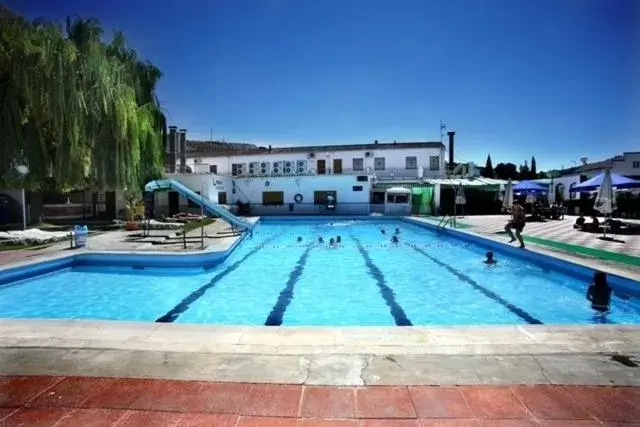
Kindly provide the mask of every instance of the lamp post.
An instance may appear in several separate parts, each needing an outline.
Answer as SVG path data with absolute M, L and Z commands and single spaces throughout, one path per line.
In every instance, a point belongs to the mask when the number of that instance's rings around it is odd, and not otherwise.
M 21 190 L 21 196 L 22 214 L 23 226 L 23 230 L 26 230 L 27 225 L 26 214 L 26 201 L 24 183 L 24 178 L 29 172 L 29 168 L 25 165 L 17 165 L 15 168 L 20 175 L 23 179 L 23 184 Z

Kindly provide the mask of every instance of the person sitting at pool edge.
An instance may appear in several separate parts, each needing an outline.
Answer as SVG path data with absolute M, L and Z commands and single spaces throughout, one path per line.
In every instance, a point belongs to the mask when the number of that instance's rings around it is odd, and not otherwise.
M 494 258 L 494 254 L 492 251 L 488 251 L 487 253 L 486 251 L 486 258 L 484 261 L 484 263 L 490 265 L 498 263 L 496 262 L 498 261 Z
M 589 287 L 586 295 L 586 299 L 591 302 L 591 308 L 600 312 L 607 312 L 610 308 L 611 288 L 608 284 L 607 281 L 606 273 L 599 271 L 594 273 L 593 283 Z
M 512 209 L 512 218 L 505 227 L 505 230 L 511 238 L 510 243 L 514 242 L 517 239 L 520 243 L 520 248 L 525 248 L 525 245 L 521 235 L 521 233 L 525 225 L 525 214 L 524 209 L 518 202 L 514 202 Z M 516 232 L 514 237 L 512 230 L 513 228 Z

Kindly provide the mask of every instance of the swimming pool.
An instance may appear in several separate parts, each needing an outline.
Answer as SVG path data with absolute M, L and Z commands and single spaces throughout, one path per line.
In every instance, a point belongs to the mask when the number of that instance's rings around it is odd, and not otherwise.
M 467 240 L 404 220 L 266 219 L 257 224 L 252 236 L 247 236 L 225 260 L 211 268 L 165 268 L 98 266 L 86 262 L 0 286 L 0 317 L 19 318 L 60 318 L 150 321 L 184 323 L 262 325 L 408 326 L 413 325 L 640 323 L 640 299 L 637 292 L 615 287 L 611 313 L 605 316 L 594 314 L 584 297 L 589 275 L 538 257 L 520 255 L 495 248 L 498 265 L 488 266 L 482 262 L 487 247 L 496 243 Z M 342 241 L 339 248 L 317 243 L 319 236 L 326 241 L 339 235 Z M 394 245 L 389 240 L 395 229 L 399 228 L 400 244 Z

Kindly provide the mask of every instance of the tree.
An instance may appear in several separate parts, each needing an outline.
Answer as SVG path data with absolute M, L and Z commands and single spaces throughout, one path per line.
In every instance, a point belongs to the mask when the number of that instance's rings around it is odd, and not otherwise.
M 518 179 L 521 180 L 526 180 L 530 178 L 530 170 L 527 162 L 526 160 L 523 166 L 522 164 L 519 168 Z
M 537 178 L 540 179 L 545 179 L 549 178 L 549 177 L 546 172 L 542 171 L 541 171 L 537 173 Z
M 494 176 L 494 172 L 490 155 L 488 155 L 485 166 L 482 172 L 482 176 L 488 178 L 493 178 Z
M 532 156 L 531 163 L 530 171 L 532 179 L 534 179 L 536 178 L 538 174 L 537 173 L 536 161 L 534 156 Z
M 162 74 L 152 64 L 140 60 L 134 51 L 127 48 L 123 35 L 118 32 L 108 44 L 101 41 L 103 32 L 98 20 L 67 19 L 65 27 L 53 22 L 39 21 L 31 23 L 0 5 L 0 184 L 10 185 L 13 178 L 9 173 L 18 162 L 29 166 L 26 185 L 30 188 L 68 191 L 94 185 L 107 189 L 138 191 L 145 180 L 161 176 L 163 169 L 162 157 L 166 120 L 155 94 L 156 86 Z
M 498 163 L 494 169 L 495 178 L 503 180 L 513 179 L 517 179 L 518 175 L 518 169 L 516 165 L 512 163 Z

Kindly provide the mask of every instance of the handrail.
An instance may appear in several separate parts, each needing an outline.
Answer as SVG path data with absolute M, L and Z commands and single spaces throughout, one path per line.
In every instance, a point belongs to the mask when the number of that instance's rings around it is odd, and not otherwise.
M 449 224 L 454 228 L 456 228 L 456 220 L 455 216 L 452 216 L 447 214 L 443 216 L 438 224 L 437 229 L 444 229 Z

